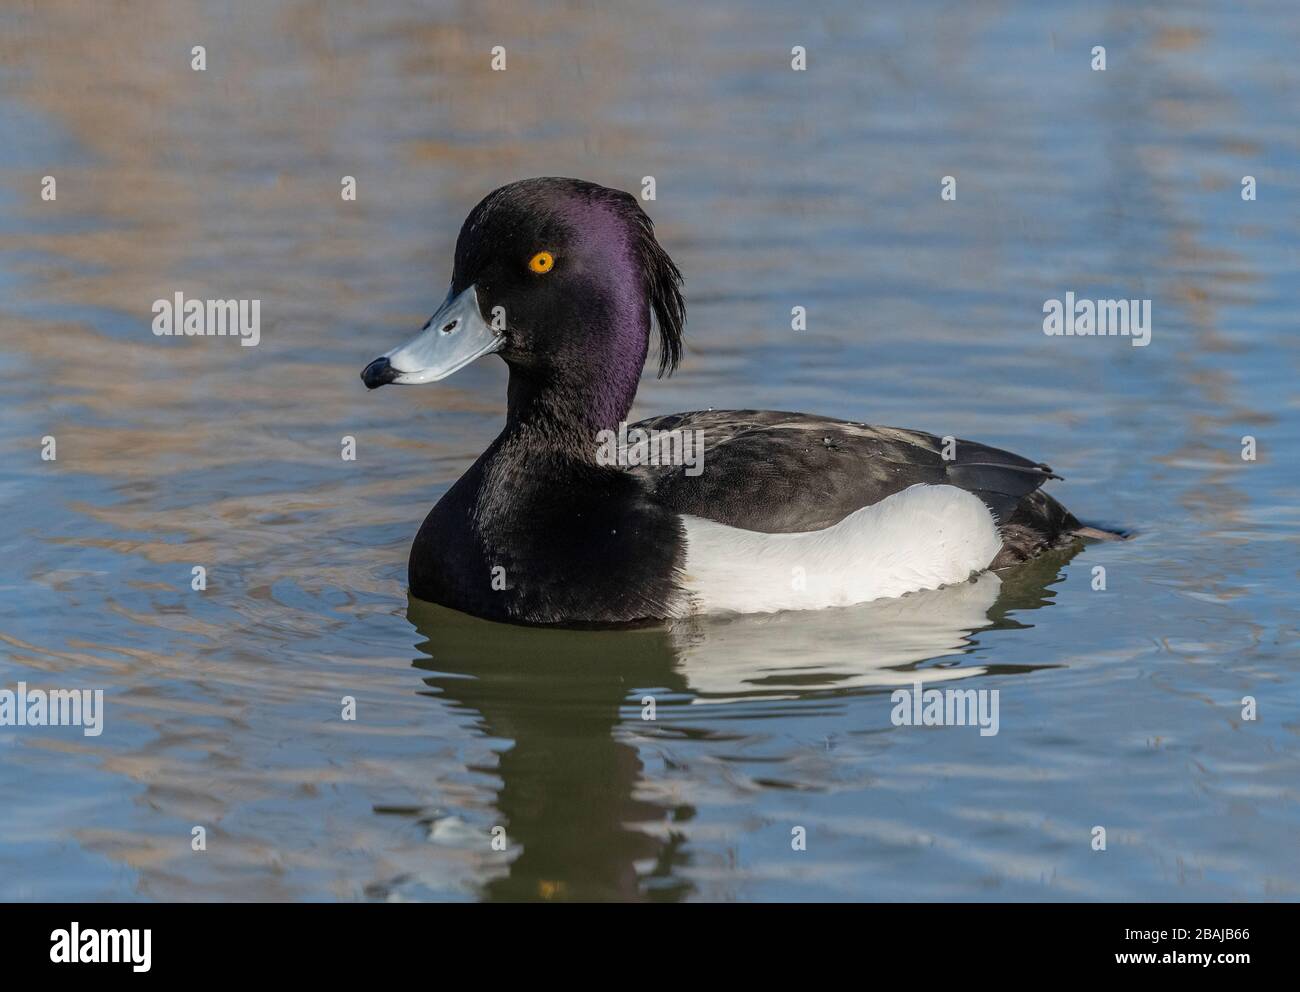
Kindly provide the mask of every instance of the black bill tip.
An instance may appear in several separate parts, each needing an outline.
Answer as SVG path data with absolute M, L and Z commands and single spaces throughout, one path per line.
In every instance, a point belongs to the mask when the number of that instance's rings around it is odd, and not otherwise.
M 394 381 L 400 373 L 392 367 L 387 357 L 380 357 L 369 363 L 361 373 L 361 377 L 367 388 L 372 390 Z

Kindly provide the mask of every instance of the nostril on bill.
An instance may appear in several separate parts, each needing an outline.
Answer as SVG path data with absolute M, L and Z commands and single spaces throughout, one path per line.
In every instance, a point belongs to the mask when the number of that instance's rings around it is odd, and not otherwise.
M 459 318 L 457 318 L 444 325 L 441 329 L 443 333 L 448 334 L 455 330 L 459 324 Z

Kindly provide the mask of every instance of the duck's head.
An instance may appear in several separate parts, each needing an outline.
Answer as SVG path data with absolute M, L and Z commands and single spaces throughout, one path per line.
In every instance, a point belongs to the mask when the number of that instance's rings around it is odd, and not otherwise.
M 681 274 L 654 237 L 653 224 L 632 195 L 584 181 L 560 178 L 539 178 L 512 183 L 489 194 L 470 212 L 458 236 L 450 289 L 443 304 L 414 339 L 369 363 L 361 377 L 370 389 L 389 383 L 421 383 L 443 379 L 485 354 L 499 353 L 511 368 L 511 400 L 550 392 L 610 409 L 631 401 L 647 354 L 649 337 L 656 326 L 660 339 L 660 376 L 677 367 L 685 308 L 679 291 Z

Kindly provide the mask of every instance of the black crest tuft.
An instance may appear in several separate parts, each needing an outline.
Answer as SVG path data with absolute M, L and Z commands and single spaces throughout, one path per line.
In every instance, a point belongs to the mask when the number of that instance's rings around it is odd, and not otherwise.
M 680 271 L 655 237 L 653 220 L 637 206 L 641 262 L 649 291 L 651 305 L 660 336 L 660 357 L 658 374 L 660 378 L 675 371 L 681 358 L 686 310 L 681 292 L 682 278 Z

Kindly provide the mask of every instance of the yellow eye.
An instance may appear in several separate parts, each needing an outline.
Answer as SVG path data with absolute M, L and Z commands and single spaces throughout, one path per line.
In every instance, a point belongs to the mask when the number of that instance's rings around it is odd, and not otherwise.
M 528 264 L 529 269 L 534 273 L 543 274 L 548 272 L 553 268 L 554 262 L 554 257 L 549 251 L 542 251 L 535 254 L 530 260 Z

